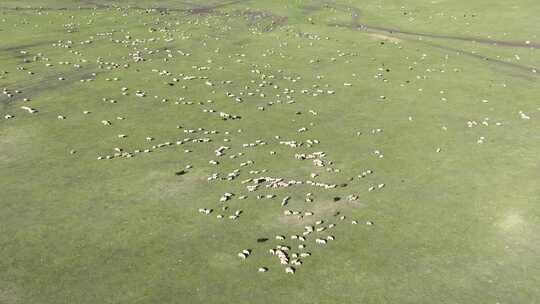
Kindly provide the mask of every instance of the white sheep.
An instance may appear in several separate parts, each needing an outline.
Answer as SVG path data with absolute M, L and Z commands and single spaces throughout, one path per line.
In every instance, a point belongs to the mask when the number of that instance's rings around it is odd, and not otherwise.
M 327 243 L 328 242 L 324 239 L 318 238 L 316 240 L 316 244 L 320 244 L 323 245 Z

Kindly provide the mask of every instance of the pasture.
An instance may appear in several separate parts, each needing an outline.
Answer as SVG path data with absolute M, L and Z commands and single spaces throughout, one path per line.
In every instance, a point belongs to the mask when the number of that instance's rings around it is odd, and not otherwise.
M 497 1 L 399 1 L 395 0 L 217 1 L 130 1 L 6 0 L 0 2 L 0 263 L 0 303 L 536 303 L 540 297 L 540 49 L 539 4 L 533 0 Z

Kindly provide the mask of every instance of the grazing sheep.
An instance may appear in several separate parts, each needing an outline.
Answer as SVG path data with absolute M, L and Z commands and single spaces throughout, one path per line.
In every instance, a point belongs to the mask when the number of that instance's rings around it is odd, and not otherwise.
M 205 208 L 200 208 L 199 207 L 198 212 L 203 214 L 208 215 L 214 210 Z
M 31 108 L 27 106 L 21 106 L 20 108 L 27 111 L 28 113 L 32 114 L 38 112 L 36 109 Z
M 285 251 L 289 251 L 290 249 L 290 247 L 288 246 L 279 245 L 277 246 L 280 250 Z
M 293 274 L 295 273 L 295 268 L 291 267 L 287 267 L 285 270 L 286 273 Z
M 520 116 L 521 119 L 525 120 L 529 120 L 530 118 L 531 117 L 527 115 L 527 114 L 520 110 L 519 112 Z
M 316 244 L 319 244 L 324 245 L 328 242 L 324 239 L 318 238 L 316 240 Z
M 290 261 L 290 264 L 297 266 L 301 266 L 302 265 L 302 261 L 297 259 L 294 259 Z
M 281 206 L 283 206 L 287 205 L 288 202 L 290 198 L 291 197 L 287 196 L 284 198 L 283 199 L 281 203 Z

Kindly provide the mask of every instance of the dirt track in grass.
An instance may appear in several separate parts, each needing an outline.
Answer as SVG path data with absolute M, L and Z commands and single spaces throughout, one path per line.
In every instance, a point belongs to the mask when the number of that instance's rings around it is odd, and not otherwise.
M 511 41 L 488 39 L 476 37 L 445 35 L 430 33 L 426 33 L 409 31 L 397 28 L 377 26 L 374 26 L 359 22 L 361 13 L 360 9 L 351 6 L 329 2 L 321 2 L 314 5 L 305 6 L 305 12 L 309 13 L 320 10 L 324 8 L 332 8 L 342 12 L 351 14 L 351 20 L 349 24 L 327 24 L 331 26 L 349 27 L 355 29 L 374 30 L 386 32 L 390 34 L 395 34 L 410 35 L 438 39 L 453 40 L 486 44 L 494 46 L 501 46 L 527 48 L 540 49 L 540 43 L 528 42 Z

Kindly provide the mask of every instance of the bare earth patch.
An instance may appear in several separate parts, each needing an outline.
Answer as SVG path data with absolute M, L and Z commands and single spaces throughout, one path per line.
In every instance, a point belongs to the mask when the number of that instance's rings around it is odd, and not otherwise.
M 7 282 L 1 281 L 0 282 L 0 303 L 5 304 L 13 304 L 20 303 L 19 298 L 17 294 L 16 288 L 11 284 Z
M 383 34 L 377 33 L 371 33 L 367 35 L 369 36 L 376 39 L 387 41 L 394 43 L 398 43 L 402 42 L 402 40 L 396 37 L 388 36 Z
M 22 152 L 17 149 L 18 146 L 25 141 L 29 135 L 20 128 L 9 127 L 5 127 L 0 133 L 0 162 L 8 163 L 8 162 L 16 160 L 20 157 Z
M 154 196 L 164 198 L 172 198 L 182 196 L 190 193 L 196 185 L 205 185 L 206 181 L 206 177 L 193 171 L 188 171 L 185 175 L 173 177 L 174 171 L 169 172 L 150 172 L 145 179 L 146 180 L 145 184 L 152 185 L 149 191 L 153 197 Z
M 343 215 L 347 216 L 350 210 L 365 207 L 365 204 L 360 202 L 322 202 L 318 203 L 305 203 L 312 205 L 307 205 L 301 209 L 309 212 L 313 212 L 313 216 L 305 216 L 300 219 L 295 215 L 285 215 L 282 213 L 278 218 L 278 222 L 282 224 L 293 225 L 302 225 L 311 224 L 318 220 L 323 219 L 328 219 L 333 217 L 338 211 L 340 215 L 336 217 Z M 285 210 L 286 208 L 282 209 Z

